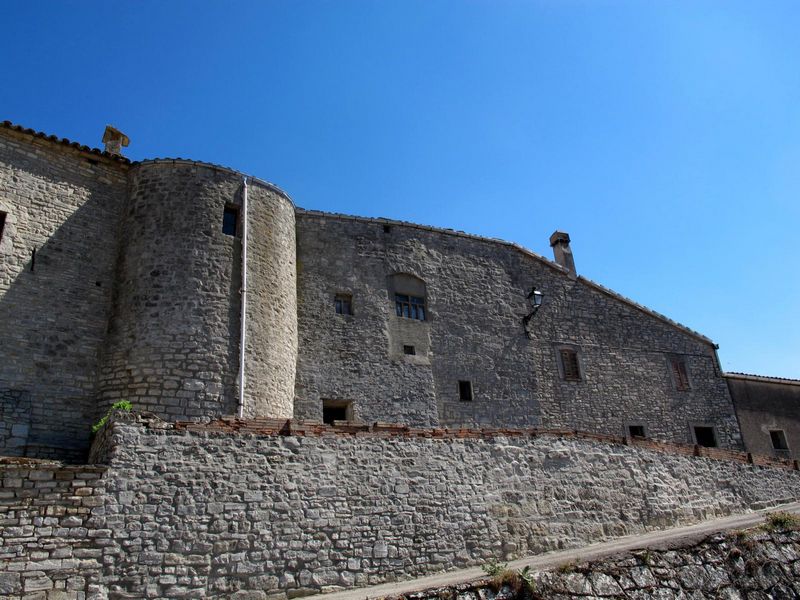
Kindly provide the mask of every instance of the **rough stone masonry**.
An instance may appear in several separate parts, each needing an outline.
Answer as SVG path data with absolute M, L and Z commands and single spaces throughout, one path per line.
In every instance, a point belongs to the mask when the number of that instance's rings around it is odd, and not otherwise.
M 759 467 L 734 453 L 709 451 L 715 458 L 694 455 L 692 446 L 627 446 L 603 440 L 528 431 L 487 432 L 307 425 L 281 421 L 225 421 L 206 424 L 172 423 L 120 413 L 97 438 L 93 457 L 98 466 L 68 466 L 11 458 L 0 464 L 0 535 L 4 568 L 0 584 L 6 597 L 77 598 L 290 598 L 311 593 L 378 583 L 522 556 L 783 503 L 800 498 L 800 473 L 783 463 Z
M 566 234 L 554 235 L 555 263 L 512 243 L 408 223 L 320 213 L 296 208 L 286 193 L 271 184 L 220 166 L 185 159 L 156 159 L 132 163 L 115 152 L 103 152 L 3 122 L 0 130 L 0 453 L 85 461 L 91 425 L 116 401 L 125 400 L 166 420 L 205 420 L 225 415 L 402 423 L 420 427 L 537 427 L 577 429 L 615 435 L 635 432 L 657 439 L 741 449 L 741 434 L 712 341 L 577 274 Z M 533 318 L 529 298 L 535 287 L 544 301 Z M 244 359 L 244 404 L 240 407 L 239 364 Z M 242 230 L 248 224 L 247 266 L 243 266 Z M 243 267 L 247 269 L 247 306 L 243 306 Z M 119 142 L 128 138 L 111 127 L 108 137 Z
M 574 600 L 596 598 L 639 600 L 658 598 L 714 598 L 734 600 L 778 598 L 783 599 L 800 598 L 800 532 L 794 527 L 783 528 L 770 525 L 727 534 L 715 534 L 701 541 L 670 548 L 653 548 L 596 561 L 565 565 L 557 570 L 530 574 L 530 588 L 518 589 L 491 579 L 403 595 L 403 600 L 437 600 L 443 598 L 458 600 Z

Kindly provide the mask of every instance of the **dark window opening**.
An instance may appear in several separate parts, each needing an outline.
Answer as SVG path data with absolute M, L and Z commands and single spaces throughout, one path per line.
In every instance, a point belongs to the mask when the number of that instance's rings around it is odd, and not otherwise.
M 789 451 L 788 445 L 785 434 L 784 430 L 770 430 L 770 434 L 772 445 L 774 450 L 781 451 Z
M 405 355 L 414 355 L 416 354 L 414 345 L 404 345 L 403 347 L 403 351 Z
M 458 381 L 459 397 L 461 401 L 473 401 L 473 390 L 471 381 Z
M 635 438 L 644 438 L 646 437 L 645 433 L 645 429 L 643 425 L 629 425 L 628 429 L 630 437 Z
M 396 314 L 400 317 L 408 318 L 425 321 L 425 302 L 424 298 L 400 294 L 395 294 L 396 308 Z
M 578 356 L 576 351 L 571 349 L 561 349 L 560 354 L 563 370 L 564 379 L 568 381 L 579 381 L 581 378 L 578 360 Z
M 694 429 L 696 444 L 705 447 L 716 447 L 717 445 L 716 439 L 713 427 L 695 426 Z
M 6 220 L 7 213 L 3 212 L 0 212 L 0 241 L 2 241 L 4 228 Z
M 387 224 L 384 224 L 383 227 L 383 232 L 388 234 L 389 233 L 391 232 L 391 226 Z
M 335 310 L 336 314 L 349 315 L 353 315 L 352 308 L 352 296 L 345 294 L 337 294 L 335 297 Z
M 330 425 L 334 424 L 334 421 L 347 421 L 351 420 L 352 413 L 351 406 L 351 402 L 347 401 L 333 400 L 323 400 L 323 422 Z
M 672 372 L 675 384 L 677 390 L 682 391 L 688 391 L 690 388 L 688 374 L 685 361 L 681 358 L 671 358 L 671 364 Z
M 236 236 L 238 227 L 238 208 L 226 205 L 223 215 L 222 232 L 227 235 Z

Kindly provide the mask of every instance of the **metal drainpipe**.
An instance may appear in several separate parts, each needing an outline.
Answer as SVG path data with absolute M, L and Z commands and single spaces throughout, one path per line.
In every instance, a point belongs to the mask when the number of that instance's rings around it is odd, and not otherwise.
M 243 418 L 244 414 L 245 396 L 245 355 L 246 333 L 247 299 L 247 252 L 248 230 L 248 197 L 247 178 L 243 176 L 242 213 L 242 277 L 241 300 L 240 335 L 240 357 L 238 378 L 239 382 L 238 418 Z

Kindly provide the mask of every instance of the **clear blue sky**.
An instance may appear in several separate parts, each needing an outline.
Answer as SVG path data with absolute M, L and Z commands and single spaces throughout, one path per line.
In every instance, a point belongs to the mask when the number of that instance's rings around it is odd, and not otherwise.
M 800 2 L 706 1 L 473 1 L 199 2 L 23 2 L 4 0 L 2 7 L 0 118 L 96 146 L 107 122 L 131 136 L 131 159 L 178 156 L 223 164 L 279 184 L 304 208 L 407 220 L 513 240 L 549 257 L 548 235 L 557 227 L 571 233 L 578 272 L 714 338 L 725 370 L 800 378 L 800 249 Z

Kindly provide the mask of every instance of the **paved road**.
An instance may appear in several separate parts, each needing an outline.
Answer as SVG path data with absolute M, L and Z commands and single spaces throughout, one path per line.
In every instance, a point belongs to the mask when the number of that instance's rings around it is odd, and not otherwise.
M 800 502 L 708 521 L 692 525 L 656 531 L 640 535 L 624 537 L 575 549 L 548 553 L 515 560 L 508 563 L 509 568 L 518 569 L 530 566 L 533 571 L 551 570 L 576 561 L 580 562 L 599 559 L 624 552 L 651 547 L 676 546 L 690 544 L 714 533 L 734 529 L 741 529 L 754 526 L 762 522 L 766 513 L 771 512 L 782 511 L 800 514 Z M 463 583 L 473 579 L 486 577 L 480 566 L 398 582 L 325 594 L 319 597 L 325 600 L 363 600 L 397 595 L 426 589 Z

